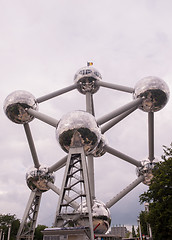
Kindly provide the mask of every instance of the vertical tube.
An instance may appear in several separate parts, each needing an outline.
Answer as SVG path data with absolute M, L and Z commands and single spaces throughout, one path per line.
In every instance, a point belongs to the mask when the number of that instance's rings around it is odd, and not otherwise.
M 90 156 L 87 156 L 88 164 L 88 169 L 89 179 L 90 185 L 90 189 L 92 200 L 95 199 L 95 191 L 94 176 L 94 160 L 92 155 L 88 155 Z
M 9 225 L 8 231 L 8 235 L 7 240 L 10 240 L 11 227 L 11 222 Z
M 1 240 L 2 236 L 2 229 L 0 229 L 0 240 Z
M 139 234 L 140 240 L 142 240 L 142 236 L 141 229 L 140 219 L 138 219 Z
M 153 112 L 149 112 L 148 115 L 148 137 L 149 153 L 149 160 L 152 162 L 154 159 L 154 114 Z
M 87 157 L 88 163 L 88 172 L 90 188 L 91 194 L 91 196 L 92 202 L 95 197 L 95 188 L 94 171 L 94 162 L 93 155 L 92 157 L 91 155 Z M 94 115 L 93 98 L 91 93 L 90 92 L 86 92 L 86 111 L 91 114 Z
M 81 153 L 81 159 L 83 167 L 84 182 L 86 191 L 86 198 L 88 213 L 89 217 L 90 237 L 91 240 L 94 240 L 94 231 L 93 227 L 92 210 L 92 198 L 89 186 L 89 177 L 87 173 L 87 168 L 85 154 Z
M 86 111 L 91 114 L 94 115 L 93 98 L 93 97 L 91 93 L 90 92 L 86 92 Z

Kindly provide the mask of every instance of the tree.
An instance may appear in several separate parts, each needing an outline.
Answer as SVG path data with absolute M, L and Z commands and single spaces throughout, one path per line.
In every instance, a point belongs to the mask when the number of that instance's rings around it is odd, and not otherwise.
M 132 229 L 132 237 L 136 237 L 136 234 L 135 229 L 133 224 Z
M 157 240 L 161 240 L 163 239 L 170 240 L 172 235 L 172 143 L 169 148 L 165 146 L 164 147 L 164 154 L 162 157 L 163 161 L 157 164 L 153 171 L 154 176 L 151 182 L 151 184 L 147 192 L 146 192 L 140 196 L 140 199 L 141 203 L 146 202 L 150 203 L 149 204 L 149 212 L 147 216 L 147 220 L 151 227 L 153 235 L 153 238 Z
M 5 234 L 5 239 L 7 239 L 9 226 L 11 223 L 11 229 L 10 240 L 15 240 L 16 238 L 17 233 L 20 225 L 20 223 L 19 219 L 17 219 L 15 215 L 7 214 L 0 214 L 0 229 L 2 229 Z
M 147 220 L 148 216 L 148 213 L 144 211 L 141 211 L 140 215 L 139 216 L 140 221 L 141 229 L 142 234 L 146 236 L 147 234 L 148 236 L 147 226 L 148 218 Z
M 43 239 L 43 235 L 41 231 L 42 231 L 48 226 L 42 225 L 38 225 L 35 229 L 34 240 L 42 240 Z

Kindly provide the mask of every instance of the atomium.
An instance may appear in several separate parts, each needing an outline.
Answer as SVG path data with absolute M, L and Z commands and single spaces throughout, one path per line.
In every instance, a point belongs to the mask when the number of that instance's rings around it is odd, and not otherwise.
M 168 101 L 169 97 L 169 89 L 166 83 L 161 79 L 156 77 L 150 76 L 151 77 L 146 77 L 140 80 L 136 85 L 134 89 L 134 92 L 133 97 L 136 98 L 142 98 L 144 99 L 142 103 L 139 107 L 142 110 L 146 112 L 155 112 L 160 110 L 165 106 Z
M 106 206 L 102 201 L 95 199 L 93 201 L 92 211 L 93 225 L 94 230 L 95 228 L 95 233 L 98 234 L 102 234 L 106 233 L 110 226 L 111 222 L 111 218 L 109 209 Z M 87 205 L 85 201 L 82 206 L 82 207 L 80 206 L 77 211 L 80 213 L 87 213 L 88 211 Z M 77 223 L 80 226 L 84 226 L 88 225 L 88 222 L 85 222 L 85 220 L 79 219 Z
M 28 186 L 32 191 L 36 189 L 41 190 L 39 191 L 44 192 L 48 190 L 49 190 L 49 186 L 48 188 L 47 183 L 48 182 L 54 183 L 55 179 L 54 175 L 51 173 L 49 173 L 48 168 L 43 166 L 38 167 L 40 168 L 33 168 L 29 170 L 26 174 L 26 181 Z
M 142 79 L 132 88 L 116 84 L 103 82 L 101 75 L 96 69 L 91 66 L 87 66 L 78 70 L 74 78 L 74 84 L 68 87 L 59 90 L 36 99 L 33 95 L 25 91 L 16 91 L 12 93 L 5 99 L 4 106 L 4 111 L 8 118 L 13 122 L 23 124 L 33 159 L 34 167 L 26 175 L 26 181 L 28 186 L 31 190 L 31 194 L 17 236 L 17 240 L 21 240 L 22 238 L 33 239 L 35 227 L 35 223 L 37 218 L 42 193 L 50 189 L 59 195 L 58 205 L 56 209 L 54 227 L 63 227 L 73 225 L 78 227 L 87 226 L 90 230 L 90 239 L 94 240 L 94 233 L 99 234 L 106 233 L 110 226 L 111 218 L 109 209 L 139 184 L 142 183 L 150 185 L 153 174 L 153 170 L 156 166 L 156 160 L 154 156 L 154 112 L 161 110 L 167 104 L 169 97 L 169 89 L 166 83 L 162 80 L 156 77 L 147 77 Z M 130 114 L 134 112 L 138 107 L 148 115 L 148 160 L 139 161 L 118 151 L 114 148 L 110 147 L 105 136 L 106 132 Z M 94 167 L 94 158 L 102 157 L 106 152 L 125 161 L 135 166 L 137 173 L 137 178 L 125 188 L 113 197 L 105 204 L 96 199 L 95 192 Z M 29 124 L 34 118 L 36 118 L 54 127 L 55 127 L 56 138 L 62 148 L 68 155 L 59 160 L 49 167 L 44 167 L 40 165 Z M 66 114 L 59 118 L 61 120 L 54 119 L 38 111 L 38 104 L 72 90 L 77 90 L 85 96 L 86 100 L 86 111 L 77 110 Z M 134 99 L 129 103 L 105 115 L 98 119 L 95 116 L 94 103 L 92 95 L 98 91 L 100 87 L 110 88 L 132 94 Z M 65 166 L 65 169 L 61 189 L 54 185 L 54 173 Z M 29 232 L 27 225 L 28 221 L 31 226 Z
M 21 124 L 27 123 L 33 120 L 34 118 L 34 117 L 27 113 L 26 109 L 31 108 L 35 110 L 38 110 L 38 105 L 36 100 L 34 96 L 30 93 L 26 91 L 21 90 L 17 90 L 19 91 L 16 91 L 7 96 L 4 103 L 4 111 L 8 118 L 12 121 L 16 123 Z
M 75 111 L 67 114 L 63 116 L 59 122 L 56 132 L 57 139 L 59 143 L 64 151 L 68 152 L 70 148 L 75 146 L 80 147 L 78 146 L 83 146 L 86 154 L 90 153 L 96 148 L 99 143 L 101 138 L 101 134 L 100 129 L 97 125 L 94 116 L 86 112 L 82 111 Z

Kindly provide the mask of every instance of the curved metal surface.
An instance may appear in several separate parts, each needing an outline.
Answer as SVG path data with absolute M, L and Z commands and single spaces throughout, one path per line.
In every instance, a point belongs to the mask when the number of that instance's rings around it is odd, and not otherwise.
M 142 104 L 138 107 L 142 110 L 146 112 L 155 112 L 160 110 L 165 106 L 168 101 L 170 93 L 168 85 L 161 79 L 157 77 L 151 76 L 147 77 L 146 77 L 140 80 L 135 86 L 133 95 L 134 99 L 139 98 L 144 98 Z
M 98 127 L 94 117 L 90 114 L 86 112 L 82 111 L 74 111 L 63 116 L 61 120 L 59 122 L 56 132 L 57 139 L 59 142 L 62 148 L 65 152 L 68 152 L 70 147 L 79 147 L 83 146 L 84 148 L 85 153 L 88 154 L 97 146 L 101 138 L 101 135 L 100 128 Z
M 37 111 L 38 109 L 38 104 L 35 97 L 30 93 L 26 91 L 22 90 L 17 90 L 19 91 L 15 91 L 8 95 L 4 102 L 4 111 L 7 117 L 12 121 L 16 123 L 21 124 L 27 123 L 33 120 L 34 118 L 33 116 L 27 113 L 26 109 L 31 108 Z
M 32 191 L 36 189 L 37 189 L 42 192 L 49 190 L 49 186 L 48 188 L 47 183 L 48 182 L 54 183 L 55 179 L 54 175 L 53 174 L 48 172 L 48 168 L 42 166 L 38 168 L 33 168 L 29 170 L 26 174 L 26 181 L 28 186 Z
M 87 93 L 85 92 L 89 92 L 93 94 L 97 92 L 99 89 L 99 85 L 96 83 L 102 79 L 101 75 L 98 70 L 90 66 L 89 66 L 81 68 L 77 71 L 74 77 L 74 82 L 77 83 L 77 88 L 80 93 L 85 94 Z
M 106 233 L 110 226 L 111 222 L 111 218 L 109 209 L 106 206 L 102 201 L 95 199 L 93 201 L 92 211 L 93 225 L 94 230 L 95 228 L 95 233 L 98 234 L 102 234 Z M 86 202 L 81 206 L 79 207 L 77 211 L 79 212 L 86 213 L 88 212 L 87 206 Z M 86 226 L 88 223 L 81 219 L 78 220 L 78 225 L 81 226 Z

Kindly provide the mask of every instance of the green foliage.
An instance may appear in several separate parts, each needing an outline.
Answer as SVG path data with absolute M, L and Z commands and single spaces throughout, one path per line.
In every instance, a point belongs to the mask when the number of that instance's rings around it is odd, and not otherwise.
M 129 231 L 127 232 L 125 237 L 128 238 L 130 237 L 131 232 Z
M 43 239 L 43 235 L 41 231 L 42 231 L 48 226 L 42 225 L 38 225 L 35 229 L 34 240 L 42 240 Z
M 172 235 L 172 145 L 168 148 L 164 146 L 164 155 L 162 156 L 163 162 L 158 163 L 156 167 L 153 172 L 154 176 L 151 182 L 151 184 L 148 191 L 141 195 L 140 198 L 141 203 L 146 202 L 150 203 L 149 208 L 149 212 L 147 218 L 148 223 L 150 223 L 152 230 L 154 239 L 158 240 L 167 239 L 165 240 L 170 240 Z
M 11 224 L 11 229 L 10 240 L 15 240 L 16 238 L 17 233 L 20 225 L 20 223 L 19 219 L 17 219 L 15 215 L 5 214 L 0 214 L 0 229 L 2 229 L 5 234 L 5 239 L 7 239 L 8 234 L 9 224 Z
M 135 229 L 133 224 L 132 229 L 132 236 L 135 237 L 136 237 L 136 234 Z
M 147 226 L 148 217 L 148 213 L 144 212 L 146 211 L 141 211 L 141 212 L 139 216 L 141 228 L 141 231 L 143 235 L 148 235 Z

